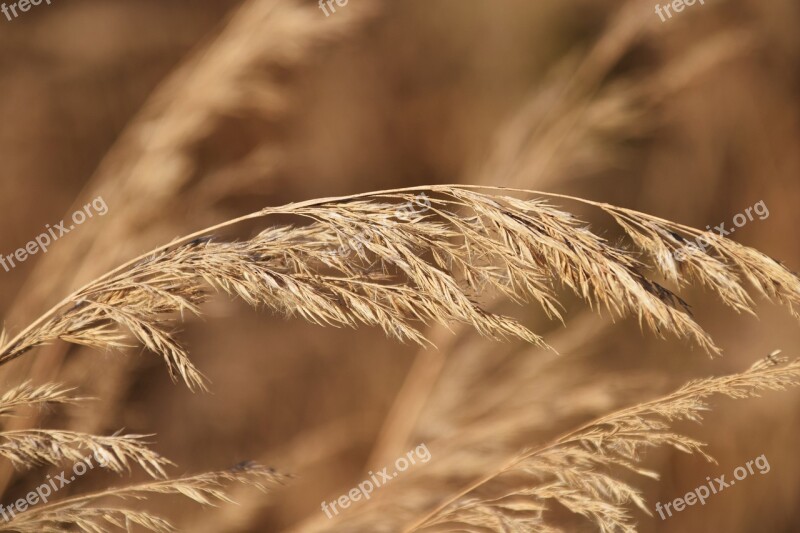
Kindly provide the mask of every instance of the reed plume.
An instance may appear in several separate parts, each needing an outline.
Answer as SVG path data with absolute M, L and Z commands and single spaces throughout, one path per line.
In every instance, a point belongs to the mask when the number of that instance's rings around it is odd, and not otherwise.
M 659 336 L 668 334 L 691 341 L 713 354 L 720 350 L 690 315 L 688 304 L 675 293 L 647 277 L 653 271 L 679 288 L 692 283 L 702 283 L 721 295 L 723 303 L 740 312 L 752 312 L 752 300 L 741 281 L 746 279 L 767 298 L 786 304 L 792 312 L 800 300 L 800 280 L 784 266 L 757 251 L 692 228 L 608 204 L 545 193 L 464 186 L 430 186 L 321 199 L 265 209 L 189 235 L 128 262 L 74 292 L 0 348 L 0 365 L 42 345 L 58 340 L 105 349 L 124 348 L 135 342 L 163 357 L 173 379 L 182 379 L 191 389 L 204 389 L 205 380 L 174 333 L 176 323 L 200 312 L 212 289 L 289 317 L 296 316 L 318 325 L 379 327 L 391 337 L 428 346 L 420 327 L 429 324 L 465 324 L 490 339 L 516 338 L 546 348 L 548 342 L 515 319 L 483 309 L 474 296 L 492 291 L 518 303 L 535 302 L 549 318 L 562 319 L 561 289 L 566 288 L 597 310 L 604 309 L 612 316 L 633 316 Z M 631 417 L 602 419 L 605 434 L 594 428 L 581 430 L 578 440 L 558 441 L 560 454 L 550 458 L 551 449 L 516 460 L 510 467 L 526 461 L 544 473 L 568 472 L 567 463 L 579 469 L 561 495 L 546 492 L 560 490 L 557 484 L 522 495 L 538 500 L 560 497 L 561 503 L 607 527 L 623 528 L 629 519 L 619 507 L 629 502 L 641 503 L 633 488 L 593 471 L 590 466 L 633 466 L 638 448 L 632 444 L 634 437 L 701 453 L 700 443 L 666 432 L 666 426 L 650 419 L 695 418 L 707 394 L 748 395 L 746 391 L 793 383 L 797 366 L 793 363 L 787 370 L 759 369 L 745 375 L 740 385 L 723 388 L 721 381 L 701 382 L 681 391 L 653 411 L 636 410 Z M 169 463 L 141 446 L 141 436 L 107 438 L 68 432 L 25 430 L 5 433 L 0 452 L 17 464 L 55 463 L 62 458 L 77 460 L 80 448 L 112 455 L 112 469 L 119 471 L 131 460 L 152 476 L 164 476 L 161 466 Z M 165 525 L 152 516 L 122 509 L 86 506 L 51 508 L 79 528 L 104 520 L 115 525 L 128 521 L 162 532 Z M 552 205 L 554 197 L 591 206 L 611 216 L 630 239 L 626 245 L 612 245 L 575 216 Z M 270 226 L 248 240 L 221 240 L 215 234 L 239 222 L 270 216 L 296 217 L 306 224 Z M 610 502 L 588 501 L 584 493 L 597 486 L 615 495 Z M 8 397 L 10 402 L 22 394 L 35 401 L 46 394 L 26 387 Z M 469 514 L 485 518 L 496 509 L 468 504 Z M 566 463 L 564 445 L 593 443 L 594 450 L 573 450 Z M 705 237 L 708 247 L 683 250 L 692 237 Z M 543 509 L 538 504 L 525 510 L 537 521 Z M 180 487 L 183 481 L 168 480 L 152 487 Z M 600 448 L 609 442 L 615 443 L 616 456 Z M 61 389 L 50 388 L 50 397 L 62 398 Z M 136 495 L 160 490 L 134 489 Z M 44 443 L 52 452 L 37 453 Z
M 689 314 L 689 305 L 676 294 L 646 276 L 645 256 L 650 256 L 657 271 L 679 286 L 699 281 L 721 295 L 723 302 L 738 311 L 752 312 L 752 302 L 741 282 L 743 277 L 768 298 L 786 304 L 793 313 L 800 299 L 800 279 L 781 264 L 757 251 L 707 233 L 624 208 L 569 197 L 607 212 L 628 233 L 631 249 L 613 246 L 570 213 L 557 209 L 541 197 L 554 195 L 524 191 L 539 198 L 525 199 L 458 186 L 432 186 L 312 201 L 270 208 L 203 230 L 131 261 L 74 292 L 0 349 L 0 365 L 42 344 L 60 340 L 106 349 L 125 347 L 132 339 L 163 357 L 173 378 L 181 378 L 190 388 L 204 388 L 204 379 L 172 332 L 175 322 L 187 314 L 198 314 L 210 287 L 288 316 L 298 316 L 316 324 L 340 326 L 377 325 L 391 337 L 425 344 L 419 325 L 464 323 L 491 339 L 514 338 L 545 346 L 543 338 L 512 318 L 486 311 L 469 295 L 488 288 L 518 301 L 533 300 L 551 317 L 561 318 L 557 288 L 564 285 L 595 308 L 605 308 L 613 316 L 633 316 L 656 333 L 690 340 L 713 354 L 720 350 Z M 307 226 L 274 226 L 245 241 L 216 241 L 212 233 L 237 222 L 272 215 L 292 215 L 312 221 Z M 413 193 L 430 195 L 427 206 L 412 218 L 399 209 L 402 204 L 416 201 Z M 692 235 L 707 239 L 709 250 L 681 247 Z M 683 261 L 673 259 L 682 250 Z
M 546 513 L 556 502 L 573 513 L 593 521 L 602 532 L 636 532 L 629 508 L 634 505 L 647 514 L 651 514 L 639 490 L 621 478 L 620 470 L 658 479 L 658 474 L 642 467 L 643 453 L 648 448 L 666 446 L 691 454 L 699 454 L 710 462 L 715 462 L 702 442 L 672 430 L 671 425 L 680 420 L 701 421 L 703 412 L 710 410 L 709 398 L 717 395 L 737 399 L 757 397 L 764 391 L 781 391 L 800 384 L 800 360 L 789 362 L 773 353 L 744 372 L 722 377 L 692 381 L 669 395 L 621 410 L 595 420 L 556 439 L 544 447 L 526 450 L 448 499 L 404 531 L 506 531 L 523 527 L 538 531 L 560 531 L 548 522 Z
M 0 433 L 0 457 L 7 459 L 18 469 L 47 465 L 57 466 L 64 461 L 77 462 L 92 454 L 106 468 L 116 473 L 122 473 L 131 469 L 131 464 L 137 465 L 153 478 L 166 478 L 165 467 L 173 463 L 148 449 L 148 435 L 116 434 L 109 436 L 99 436 L 80 432 L 50 429 L 34 429 L 18 430 L 4 428 Z M 73 404 L 87 400 L 72 395 L 73 390 L 51 382 L 36 387 L 27 381 L 0 396 L 0 417 L 12 416 L 19 409 L 61 404 Z
M 37 406 L 41 407 L 49 405 L 60 404 L 69 404 L 78 402 L 85 399 L 71 396 L 73 389 L 67 388 L 59 384 L 52 383 L 48 383 L 38 386 L 34 386 L 30 381 L 26 381 L 9 390 L 0 398 L 0 417 L 5 416 L 13 416 L 16 411 L 25 407 Z
M 105 505 L 104 501 L 108 496 L 120 499 L 143 499 L 149 494 L 180 494 L 198 503 L 205 505 L 232 501 L 225 494 L 225 485 L 231 482 L 243 483 L 266 492 L 268 486 L 285 480 L 286 476 L 251 462 L 246 462 L 228 470 L 187 477 L 169 479 L 165 468 L 175 464 L 148 448 L 150 435 L 120 434 L 101 436 L 73 431 L 50 429 L 4 430 L 0 431 L 0 457 L 8 460 L 16 469 L 28 469 L 39 466 L 58 466 L 66 462 L 91 464 L 118 474 L 129 473 L 135 465 L 156 481 L 112 488 L 102 492 L 71 497 L 49 504 L 45 501 L 24 511 L 4 509 L 4 521 L 0 526 L 0 531 L 27 532 L 47 532 L 64 531 L 67 525 L 74 530 L 92 533 L 106 531 L 111 527 L 128 530 L 135 524 L 151 531 L 162 532 L 175 530 L 170 523 L 156 515 L 123 507 Z M 19 409 L 58 404 L 70 404 L 85 400 L 71 395 L 72 390 L 57 384 L 33 385 L 28 381 L 8 391 L 0 399 L 0 416 L 7 417 Z
M 264 491 L 270 487 L 284 482 L 286 478 L 272 469 L 247 462 L 226 470 L 167 480 L 154 481 L 114 488 L 99 492 L 69 498 L 32 509 L 20 515 L 11 522 L 14 531 L 21 533 L 52 533 L 64 531 L 63 525 L 69 524 L 77 531 L 92 533 L 107 531 L 111 527 L 128 531 L 135 525 L 149 531 L 160 533 L 175 531 L 174 527 L 167 521 L 148 512 L 132 510 L 103 503 L 110 498 L 122 500 L 142 500 L 153 495 L 180 495 L 204 506 L 233 501 L 226 495 L 225 485 L 232 483 L 245 483 Z

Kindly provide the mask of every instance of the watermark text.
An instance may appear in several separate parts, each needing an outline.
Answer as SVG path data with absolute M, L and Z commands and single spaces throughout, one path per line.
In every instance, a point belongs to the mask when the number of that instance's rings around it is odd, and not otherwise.
M 737 467 L 733 472 L 733 479 L 726 480 L 726 475 L 721 475 L 712 479 L 709 475 L 706 479 L 707 483 L 702 485 L 680 497 L 664 504 L 657 502 L 655 508 L 661 519 L 665 520 L 675 513 L 683 511 L 688 506 L 692 506 L 699 502 L 704 507 L 708 498 L 719 493 L 752 475 L 757 471 L 762 475 L 770 472 L 770 466 L 767 457 L 763 454 L 753 460 L 747 461 L 745 465 Z
M 322 502 L 321 509 L 330 520 L 342 510 L 347 508 L 353 503 L 362 499 L 369 500 L 374 490 L 383 486 L 403 472 L 416 465 L 418 460 L 423 464 L 429 462 L 432 456 L 425 443 L 419 445 L 404 456 L 397 458 L 394 464 L 395 470 L 391 472 L 388 471 L 390 467 L 386 467 L 375 473 L 369 472 L 369 479 L 363 481 L 347 493 L 330 502 Z
M 48 249 L 54 242 L 74 229 L 96 214 L 103 217 L 108 211 L 108 206 L 100 195 L 99 196 L 92 201 L 73 213 L 70 221 L 63 220 L 51 227 L 49 223 L 45 225 L 45 231 L 11 254 L 6 255 L 0 254 L 0 264 L 7 273 L 25 260 L 39 252 L 46 253 Z M 72 223 L 66 226 L 71 221 Z

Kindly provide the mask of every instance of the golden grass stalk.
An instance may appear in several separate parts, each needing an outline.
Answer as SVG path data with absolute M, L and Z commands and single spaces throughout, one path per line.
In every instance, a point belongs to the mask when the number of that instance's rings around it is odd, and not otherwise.
M 149 435 L 125 435 L 99 436 L 78 432 L 47 429 L 5 431 L 0 434 L 0 456 L 10 460 L 15 467 L 20 468 L 46 464 L 57 465 L 66 460 L 77 462 L 81 461 L 88 455 L 92 455 L 102 461 L 102 466 L 118 473 L 129 471 L 131 463 L 138 465 L 151 477 L 160 478 L 167 476 L 163 467 L 174 463 L 147 448 Z
M 128 531 L 134 524 L 157 533 L 171 532 L 175 530 L 169 522 L 148 512 L 132 510 L 104 504 L 109 498 L 125 500 L 143 500 L 152 495 L 181 495 L 201 505 L 211 506 L 221 503 L 233 503 L 224 490 L 228 483 L 242 483 L 266 491 L 270 487 L 283 482 L 287 478 L 272 469 L 248 462 L 227 470 L 173 479 L 142 483 L 69 498 L 53 503 L 32 508 L 11 520 L 9 526 L 18 533 L 52 533 L 64 531 L 63 526 L 68 523 L 77 531 L 89 533 L 102 533 L 112 527 Z
M 718 395 L 736 399 L 752 398 L 764 391 L 780 391 L 800 384 L 800 359 L 789 363 L 773 354 L 744 372 L 727 376 L 692 381 L 669 395 L 604 416 L 558 438 L 544 447 L 525 451 L 444 501 L 436 509 L 406 528 L 405 532 L 450 530 L 499 532 L 521 527 L 546 530 L 557 530 L 547 524 L 546 512 L 554 502 L 593 521 L 600 530 L 606 532 L 635 532 L 635 526 L 629 509 L 632 504 L 650 515 L 639 490 L 612 472 L 619 468 L 657 479 L 658 474 L 640 467 L 643 449 L 666 446 L 691 454 L 697 453 L 713 463 L 713 458 L 704 450 L 705 444 L 670 429 L 673 423 L 682 420 L 700 421 L 703 412 L 709 410 L 708 398 Z
M 70 404 L 85 400 L 84 398 L 77 398 L 70 395 L 74 389 L 66 388 L 63 385 L 54 383 L 48 383 L 38 386 L 34 386 L 30 381 L 26 381 L 21 384 L 11 389 L 0 398 L 0 417 L 5 417 L 12 416 L 19 408 L 34 406 L 43 406 L 55 404 Z
M 6 430 L 0 431 L 0 457 L 8 459 L 16 469 L 47 465 L 57 466 L 64 461 L 79 462 L 91 454 L 98 461 L 98 465 L 118 473 L 130 471 L 132 464 L 136 464 L 153 478 L 166 478 L 165 466 L 173 463 L 148 449 L 147 435 L 124 435 L 100 436 L 79 432 L 49 429 Z M 9 416 L 16 410 L 27 407 L 54 404 L 70 404 L 85 400 L 71 395 L 72 389 L 50 383 L 35 387 L 28 381 L 6 392 L 0 399 L 0 416 Z
M 787 305 L 793 313 L 800 300 L 800 279 L 781 264 L 757 251 L 689 227 L 616 206 L 546 193 L 463 186 L 433 186 L 410 188 L 309 201 L 270 208 L 197 232 L 135 259 L 77 290 L 0 348 L 0 365 L 55 339 L 107 349 L 125 347 L 132 339 L 164 358 L 174 379 L 180 378 L 191 388 L 204 388 L 204 379 L 171 331 L 186 313 L 198 314 L 210 287 L 288 316 L 298 316 L 318 325 L 380 327 L 391 337 L 426 344 L 420 326 L 432 323 L 467 324 L 489 339 L 518 338 L 545 347 L 545 340 L 514 319 L 484 310 L 470 295 L 488 289 L 518 301 L 536 301 L 550 317 L 561 318 L 557 287 L 566 287 L 597 309 L 604 308 L 613 316 L 634 316 L 658 335 L 668 334 L 692 341 L 713 354 L 720 350 L 690 315 L 688 304 L 671 291 L 646 277 L 647 266 L 642 257 L 653 257 L 655 268 L 678 286 L 699 281 L 721 295 L 723 302 L 738 311 L 752 312 L 752 302 L 741 282 L 746 277 L 764 296 Z M 629 235 L 633 251 L 612 245 L 571 214 L 553 207 L 542 198 L 550 196 L 580 202 L 606 211 Z M 311 222 L 307 226 L 272 226 L 248 240 L 230 242 L 218 241 L 209 235 L 238 222 L 273 215 L 295 215 Z M 679 262 L 672 258 L 689 237 L 702 235 L 709 243 L 708 251 L 695 250 Z M 399 207 L 424 191 L 430 206 L 411 218 Z M 532 200 L 509 196 L 510 192 L 536 196 Z
M 756 251 L 678 224 L 616 206 L 553 194 L 462 186 L 431 186 L 308 201 L 263 210 L 192 234 L 137 258 L 83 286 L 0 347 L 0 365 L 55 339 L 101 348 L 122 348 L 135 341 L 164 358 L 172 376 L 193 388 L 204 388 L 204 379 L 174 335 L 174 325 L 188 314 L 198 314 L 212 288 L 287 316 L 298 316 L 318 325 L 381 327 L 388 336 L 427 345 L 421 327 L 431 323 L 468 325 L 490 339 L 517 338 L 546 348 L 544 339 L 515 320 L 483 309 L 473 295 L 491 291 L 518 303 L 536 302 L 550 318 L 561 319 L 560 288 L 567 288 L 595 309 L 605 308 L 612 316 L 634 316 L 656 333 L 691 340 L 713 354 L 720 350 L 690 315 L 688 303 L 646 276 L 652 269 L 678 288 L 697 282 L 720 294 L 723 302 L 739 312 L 752 312 L 753 301 L 741 281 L 746 278 L 760 293 L 793 309 L 800 300 L 800 280 L 781 264 Z M 423 527 L 454 523 L 473 526 L 507 508 L 525 515 L 526 525 L 541 524 L 548 500 L 554 499 L 610 530 L 627 530 L 626 504 L 644 505 L 635 489 L 610 475 L 597 473 L 597 467 L 625 466 L 640 473 L 637 451 L 644 446 L 666 445 L 703 454 L 701 443 L 668 431 L 669 420 L 695 418 L 712 392 L 742 398 L 756 390 L 794 385 L 796 363 L 778 372 L 761 366 L 729 382 L 714 380 L 692 383 L 669 398 L 606 417 L 536 452 L 527 452 L 448 501 L 417 525 Z M 140 436 L 100 437 L 67 431 L 22 430 L 4 432 L 0 453 L 18 466 L 82 459 L 81 449 L 110 457 L 110 468 L 120 472 L 134 462 L 154 477 L 166 477 L 162 466 L 170 463 L 145 448 Z M 137 524 L 155 531 L 167 531 L 168 523 L 147 513 L 89 504 L 91 496 L 55 503 L 23 516 L 33 530 L 67 522 L 84 531 L 99 531 L 99 524 Z M 238 471 L 115 489 L 98 494 L 140 497 L 150 493 L 180 492 L 200 503 L 225 500 L 217 482 L 238 479 Z M 610 244 L 573 215 L 550 204 L 546 197 L 584 203 L 607 213 L 627 234 L 631 243 L 624 247 Z M 242 242 L 217 240 L 213 234 L 240 221 L 278 215 L 305 219 L 306 225 L 273 226 Z M 525 476 L 547 480 L 533 487 L 528 484 L 499 498 L 460 501 L 475 489 L 520 468 Z M 28 383 L 6 395 L 8 406 L 63 399 L 65 392 L 56 387 L 34 389 Z M 706 250 L 686 248 L 686 240 L 703 235 L 709 244 Z M 427 202 L 410 216 L 401 206 L 415 203 L 422 192 Z

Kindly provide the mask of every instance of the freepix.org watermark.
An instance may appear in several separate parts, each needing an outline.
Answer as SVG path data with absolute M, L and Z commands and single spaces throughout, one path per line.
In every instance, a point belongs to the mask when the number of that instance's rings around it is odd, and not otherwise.
M 403 472 L 416 465 L 418 460 L 423 464 L 429 462 L 432 456 L 425 444 L 420 444 L 415 449 L 410 451 L 404 456 L 399 457 L 394 464 L 395 469 L 392 473 L 388 472 L 390 467 L 386 467 L 376 473 L 369 472 L 369 479 L 363 481 L 348 492 L 330 503 L 322 501 L 321 508 L 328 518 L 332 519 L 334 515 L 338 515 L 340 511 L 347 508 L 353 503 L 362 499 L 369 500 L 374 490 L 383 486 Z
M 334 4 L 338 5 L 339 7 L 343 7 L 347 5 L 349 0 L 319 0 L 319 8 L 322 10 L 326 17 L 329 17 L 331 13 L 335 13 L 336 11 Z
M 663 5 L 659 4 L 655 4 L 655 12 L 660 18 L 662 23 L 672 18 L 674 13 L 679 13 L 683 11 L 685 7 L 690 7 L 696 4 L 705 5 L 705 0 L 674 0 Z
M 9 22 L 20 16 L 17 10 L 21 12 L 28 12 L 32 7 L 39 6 L 43 2 L 50 6 L 52 1 L 53 0 L 21 0 L 9 4 L 3 3 L 0 6 L 0 10 L 5 16 Z
M 692 506 L 699 502 L 704 507 L 708 498 L 719 493 L 752 475 L 757 471 L 762 475 L 770 472 L 770 466 L 767 457 L 763 454 L 753 460 L 747 461 L 745 465 L 737 467 L 733 472 L 733 479 L 726 480 L 726 474 L 715 478 L 706 477 L 706 483 L 687 493 L 683 496 L 665 504 L 658 502 L 655 507 L 662 520 L 673 516 L 673 512 L 681 512 L 688 506 Z
M 394 213 L 394 217 L 405 222 L 410 222 L 416 220 L 432 207 L 431 201 L 423 191 L 405 204 L 400 205 Z M 333 256 L 339 256 L 345 258 L 353 251 L 360 255 L 364 253 L 364 245 L 376 238 L 373 234 L 373 230 L 368 228 L 357 235 L 353 237 L 347 242 L 341 245 L 338 249 L 332 250 L 328 253 Z
M 97 452 L 74 464 L 72 470 L 72 475 L 67 479 L 67 472 L 63 471 L 54 477 L 47 475 L 46 481 L 30 492 L 25 496 L 8 505 L 0 505 L 0 514 L 5 522 L 12 520 L 16 515 L 40 503 L 45 504 L 60 490 L 96 467 L 106 468 L 109 459 L 99 449 Z
M 0 254 L 0 264 L 8 273 L 12 269 L 32 256 L 40 252 L 45 253 L 54 242 L 91 218 L 95 215 L 104 216 L 108 211 L 108 207 L 102 197 L 98 196 L 91 203 L 87 204 L 80 210 L 75 211 L 68 221 L 63 220 L 51 227 L 49 223 L 45 225 L 45 231 L 11 254 L 5 255 Z
M 710 225 L 706 225 L 707 234 L 712 234 L 716 233 L 721 237 L 726 237 L 734 233 L 738 227 L 740 228 L 755 220 L 753 214 L 757 215 L 759 220 L 763 221 L 769 217 L 770 213 L 763 199 L 752 206 L 745 209 L 742 213 L 738 213 L 734 216 L 732 221 L 733 227 L 727 227 L 724 221 L 712 229 Z M 676 261 L 682 261 L 686 260 L 687 256 L 691 256 L 691 248 L 705 252 L 709 246 L 709 241 L 704 234 L 697 237 L 694 242 L 688 242 L 680 248 L 675 250 L 673 254 Z

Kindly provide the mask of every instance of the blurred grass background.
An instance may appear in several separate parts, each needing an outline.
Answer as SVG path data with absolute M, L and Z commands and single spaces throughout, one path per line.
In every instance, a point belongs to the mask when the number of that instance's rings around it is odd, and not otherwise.
M 582 0 L 352 1 L 327 19 L 313 1 L 75 1 L 34 9 L 11 23 L 0 19 L 0 253 L 9 254 L 80 204 L 102 193 L 111 210 L 10 272 L 0 272 L 0 304 L 7 327 L 14 332 L 85 279 L 173 237 L 263 206 L 308 198 L 427 183 L 479 183 L 563 192 L 627 206 L 702 228 L 719 224 L 763 199 L 771 217 L 745 225 L 734 237 L 800 269 L 799 213 L 800 4 L 792 0 L 725 0 L 694 6 L 662 24 L 649 4 Z M 586 384 L 601 385 L 604 399 L 531 424 L 530 438 L 542 439 L 612 407 L 648 399 L 692 378 L 740 370 L 777 347 L 797 357 L 798 325 L 780 309 L 761 305 L 759 320 L 730 313 L 706 294 L 688 292 L 696 316 L 725 350 L 725 358 L 713 361 L 679 343 L 654 340 L 630 322 L 593 324 L 585 338 L 570 338 L 570 319 L 581 320 L 580 309 L 570 309 L 566 330 L 545 322 L 533 308 L 525 319 L 576 348 L 558 358 L 528 350 L 488 347 L 478 357 L 462 347 L 481 345 L 473 335 L 462 335 L 438 356 L 419 354 L 370 330 L 338 331 L 268 316 L 223 299 L 215 300 L 203 321 L 188 324 L 183 334 L 196 363 L 213 381 L 212 395 L 194 395 L 170 382 L 159 361 L 145 353 L 123 357 L 64 348 L 16 362 L 6 383 L 30 372 L 60 376 L 101 396 L 94 414 L 59 423 L 102 431 L 157 433 L 157 448 L 187 471 L 220 468 L 253 457 L 302 475 L 276 502 L 261 506 L 256 496 L 240 509 L 197 515 L 192 507 L 157 501 L 154 505 L 191 531 L 269 531 L 286 529 L 320 516 L 319 503 L 351 488 L 376 459 L 458 429 L 457 410 L 474 387 L 504 387 L 458 373 L 466 365 L 511 365 L 526 357 L 548 367 L 529 376 L 528 407 L 558 413 L 556 395 L 579 402 Z M 650 462 L 664 480 L 642 485 L 650 502 L 671 500 L 763 453 L 773 469 L 665 522 L 641 515 L 640 531 L 800 531 L 800 462 L 796 457 L 798 394 L 790 393 L 735 405 L 724 402 L 690 433 L 709 442 L 718 467 L 675 453 L 654 454 Z M 419 357 L 444 357 L 417 412 L 409 412 L 408 431 L 399 441 L 386 441 L 387 416 Z M 248 30 L 236 17 L 261 5 L 264 19 Z M 39 473 L 13 476 L 11 491 L 34 484 Z M 219 59 L 210 52 L 231 41 Z

